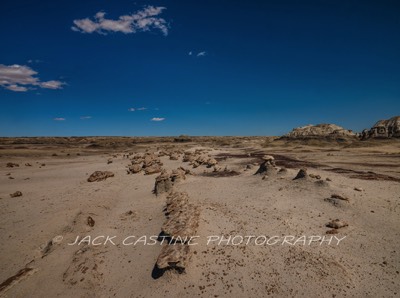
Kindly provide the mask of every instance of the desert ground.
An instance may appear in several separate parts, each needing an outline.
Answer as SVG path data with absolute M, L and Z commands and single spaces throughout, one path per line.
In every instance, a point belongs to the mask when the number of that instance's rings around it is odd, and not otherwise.
M 0 297 L 7 297 L 310 297 L 395 297 L 400 295 L 400 140 L 380 140 L 349 142 L 317 141 L 288 141 L 262 137 L 181 138 L 41 138 L 0 139 Z M 180 270 L 173 266 L 164 270 L 155 270 L 164 246 L 181 244 L 149 240 L 151 235 L 159 236 L 168 218 L 165 208 L 170 193 L 186 193 L 189 204 L 180 216 L 197 213 L 187 221 L 195 221 L 190 230 L 196 241 L 184 255 Z M 156 179 L 161 173 L 130 172 L 128 168 L 147 154 L 155 158 L 169 180 L 170 171 L 180 168 L 180 179 L 164 192 L 154 193 Z M 262 236 L 277 240 L 274 244 L 258 244 L 253 239 L 239 243 L 244 236 Z M 109 171 L 115 175 L 101 181 L 87 182 L 94 171 Z M 212 164 L 184 160 L 186 155 L 213 160 Z M 229 243 L 210 241 L 210 235 L 238 241 Z M 294 179 L 301 168 L 307 171 L 304 178 Z M 255 174 L 266 161 L 268 170 L 260 174 Z M 92 242 L 98 236 L 116 236 L 106 243 L 102 237 Z M 74 244 L 77 237 L 87 240 Z M 332 226 L 336 219 L 341 223 L 338 227 Z

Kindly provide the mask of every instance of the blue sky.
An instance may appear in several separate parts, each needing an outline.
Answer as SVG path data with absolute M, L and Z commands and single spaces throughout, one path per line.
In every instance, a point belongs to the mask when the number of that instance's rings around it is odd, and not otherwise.
M 0 136 L 42 136 L 117 135 L 136 136 L 159 135 L 279 135 L 306 124 L 333 123 L 358 131 L 371 126 L 378 120 L 400 114 L 400 3 L 396 1 L 235 1 L 231 0 L 179 1 L 89 1 L 23 1 L 16 0 L 0 2 Z

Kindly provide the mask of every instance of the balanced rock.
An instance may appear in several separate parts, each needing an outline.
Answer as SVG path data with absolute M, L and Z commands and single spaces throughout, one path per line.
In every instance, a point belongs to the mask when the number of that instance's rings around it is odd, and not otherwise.
M 258 174 L 273 175 L 277 173 L 277 169 L 275 165 L 274 157 L 269 155 L 265 155 L 263 158 L 263 162 L 260 164 L 259 168 L 255 174 L 255 175 Z

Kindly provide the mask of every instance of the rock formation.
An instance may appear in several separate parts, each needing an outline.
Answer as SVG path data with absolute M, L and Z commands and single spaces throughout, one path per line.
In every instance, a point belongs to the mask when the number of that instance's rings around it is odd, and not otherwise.
M 303 169 L 300 169 L 298 173 L 294 179 L 292 180 L 302 179 L 307 178 L 308 174 L 307 176 L 307 171 L 304 167 Z
M 190 171 L 187 171 L 181 167 L 177 169 L 172 171 L 171 175 L 165 170 L 162 171 L 160 175 L 156 177 L 154 189 L 154 194 L 158 195 L 165 192 L 170 192 L 172 189 L 174 184 L 186 179 L 186 173 L 190 173 Z
M 335 229 L 339 229 L 343 227 L 347 227 L 348 225 L 348 223 L 340 220 L 338 219 L 334 219 L 336 220 L 333 220 L 326 224 L 326 228 L 327 227 Z
M 164 245 L 158 257 L 152 273 L 153 278 L 158 278 L 162 276 L 165 271 L 173 269 L 179 273 L 183 273 L 188 265 L 189 262 L 192 255 L 189 244 L 193 237 L 195 237 L 199 222 L 200 208 L 188 203 L 188 194 L 184 192 L 173 192 L 168 195 L 164 211 L 167 219 L 162 228 L 162 235 L 168 239 L 168 244 Z
M 400 116 L 396 116 L 386 120 L 381 120 L 376 123 L 370 130 L 366 130 L 366 128 L 361 134 L 361 139 L 364 140 L 372 138 L 399 138 L 400 136 Z
M 22 192 L 21 191 L 17 191 L 15 192 L 11 194 L 10 193 L 10 197 L 13 197 L 11 198 L 22 196 Z
M 165 192 L 169 192 L 171 189 L 172 191 L 173 183 L 170 178 L 170 175 L 169 175 L 166 170 L 162 171 L 160 175 L 156 177 L 154 191 L 155 194 L 158 195 Z
M 158 257 L 156 264 L 157 269 L 161 270 L 162 272 L 166 270 L 173 269 L 179 273 L 183 273 L 189 262 L 191 257 L 190 246 L 186 245 L 176 244 L 178 245 L 164 245 Z
M 273 156 L 269 155 L 266 155 L 262 157 L 263 161 L 262 163 L 261 163 L 259 168 L 255 174 L 259 174 L 272 175 L 277 173 L 277 169 L 275 165 L 275 161 Z
M 109 177 L 114 177 L 114 173 L 113 173 L 109 171 L 95 171 L 87 180 L 88 182 L 101 181 L 107 179 Z
M 140 172 L 142 170 L 142 166 L 139 164 L 134 164 L 128 167 L 128 174 L 131 173 L 135 174 Z
M 200 166 L 200 165 L 204 165 L 208 168 L 215 167 L 218 163 L 218 161 L 210 156 L 205 154 L 200 150 L 199 149 L 194 152 L 187 151 L 185 152 L 184 153 L 182 161 L 185 162 L 189 162 L 190 166 L 191 164 L 193 168 L 196 168 Z
M 332 139 L 349 138 L 353 138 L 357 135 L 351 131 L 337 125 L 333 124 L 319 124 L 317 125 L 308 125 L 301 127 L 295 128 L 289 133 L 283 136 L 283 138 L 298 139 L 324 138 Z

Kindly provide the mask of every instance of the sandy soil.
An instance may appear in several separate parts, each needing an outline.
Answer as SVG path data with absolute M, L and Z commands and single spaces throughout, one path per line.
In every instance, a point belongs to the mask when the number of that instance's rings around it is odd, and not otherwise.
M 159 297 L 168 296 L 194 297 L 289 297 L 397 297 L 400 293 L 400 251 L 399 247 L 400 225 L 400 148 L 398 143 L 372 147 L 356 147 L 268 146 L 259 141 L 236 148 L 191 143 L 179 144 L 143 144 L 135 148 L 111 150 L 84 150 L 78 147 L 53 146 L 43 147 L 28 145 L 20 149 L 3 147 L 0 151 L 0 296 L 9 297 Z M 143 153 L 146 149 L 157 152 L 157 146 L 189 150 L 204 148 L 210 156 L 217 159 L 221 175 L 212 173 L 214 169 L 203 166 L 194 169 L 180 156 L 178 160 L 169 160 L 168 156 L 161 157 L 164 169 L 171 170 L 183 166 L 194 173 L 175 185 L 173 190 L 188 192 L 190 202 L 201 209 L 196 245 L 192 246 L 193 254 L 184 273 L 180 274 L 174 270 L 167 271 L 159 279 L 152 278 L 152 272 L 162 247 L 158 241 L 156 245 L 141 242 L 135 245 L 124 245 L 123 240 L 130 235 L 135 237 L 158 235 L 165 220 L 163 210 L 167 193 L 157 196 L 152 192 L 157 175 L 127 174 L 126 167 L 131 161 L 123 155 L 128 151 Z M 208 236 L 264 236 L 279 240 L 275 245 L 257 245 L 253 240 L 237 245 L 213 242 L 207 244 Z M 265 154 L 274 155 L 278 168 L 285 167 L 287 172 L 269 175 L 263 179 L 263 175 L 254 175 Z M 113 237 L 113 243 L 97 245 L 84 243 L 72 245 L 77 236 L 94 238 L 101 235 Z M 103 181 L 88 183 L 87 178 L 95 171 L 111 171 L 116 175 Z M 336 234 L 326 234 L 330 229 L 325 225 L 335 218 L 347 222 L 349 226 L 338 229 Z M 299 169 L 307 167 L 308 174 L 320 175 L 321 179 L 311 178 L 293 180 Z M 326 241 L 315 240 L 309 245 L 310 236 L 324 236 Z M 330 199 L 332 194 L 339 194 L 349 201 Z M 223 175 L 225 167 L 238 175 Z M 284 236 L 295 236 L 293 240 L 283 243 Z M 6 167 L 7 162 L 18 163 L 19 167 Z M 15 191 L 22 191 L 22 196 L 10 197 Z M 305 235 L 307 242 L 293 242 Z M 88 217 L 95 221 L 88 225 Z

